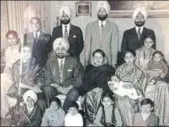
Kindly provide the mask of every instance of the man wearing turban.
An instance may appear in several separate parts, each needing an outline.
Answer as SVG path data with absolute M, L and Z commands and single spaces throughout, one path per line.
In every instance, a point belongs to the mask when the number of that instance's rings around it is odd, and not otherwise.
M 136 9 L 135 10 L 133 13 L 132 18 L 135 24 L 136 25 L 132 28 L 125 31 L 124 32 L 122 42 L 121 48 L 122 54 L 121 53 L 122 57 L 124 53 L 127 49 L 130 49 L 134 51 L 135 51 L 140 48 L 144 45 L 144 39 L 147 34 L 149 34 L 153 36 L 155 39 L 155 35 L 154 31 L 145 27 L 144 26 L 145 22 L 147 18 L 147 13 L 145 9 L 146 8 L 141 7 Z M 156 49 L 156 41 L 153 46 L 154 49 Z M 123 63 L 123 59 L 121 59 L 120 63 L 119 64 Z
M 44 76 L 45 82 L 45 84 L 43 88 L 46 100 L 47 105 L 49 108 L 50 100 L 57 95 L 62 94 L 66 95 L 72 88 L 80 87 L 78 86 L 82 85 L 82 79 L 84 71 L 82 66 L 81 64 L 76 58 L 69 56 L 68 52 L 70 46 L 68 40 L 64 38 L 58 38 L 54 40 L 53 45 L 53 52 L 52 52 L 50 57 L 46 64 Z M 67 100 L 64 105 L 66 105 L 65 108 L 72 100 L 73 99 L 74 101 L 74 97 L 76 93 L 73 92 Z
M 82 30 L 78 27 L 74 25 L 73 25 L 70 23 L 72 14 L 71 15 L 71 10 L 66 6 L 62 7 L 59 11 L 59 16 L 61 23 L 61 25 L 57 27 L 54 28 L 52 34 L 52 38 L 53 42 L 56 38 L 61 37 L 63 37 L 68 40 L 69 44 L 70 44 L 70 48 L 69 48 L 68 52 L 70 55 L 71 56 L 77 58 L 79 61 L 80 59 L 80 53 L 82 52 L 84 45 L 83 35 Z
M 86 28 L 85 39 L 85 60 L 85 66 L 89 64 L 91 61 L 92 56 L 92 52 L 96 50 L 97 49 L 102 49 L 105 53 L 107 55 L 107 59 L 109 64 L 115 66 L 117 62 L 118 45 L 119 41 L 119 33 L 118 26 L 107 19 L 107 17 L 110 11 L 110 6 L 108 2 L 106 1 L 99 1 L 97 5 L 97 14 L 98 20 L 88 24 Z

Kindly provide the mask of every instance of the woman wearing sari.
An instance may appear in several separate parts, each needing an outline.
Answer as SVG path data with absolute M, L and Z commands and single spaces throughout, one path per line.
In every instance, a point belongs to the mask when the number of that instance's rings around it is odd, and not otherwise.
M 1 98 L 1 117 L 5 117 L 5 115 L 8 111 L 6 107 L 9 106 L 6 103 L 6 98 L 5 96 L 9 88 L 12 83 L 12 74 L 11 76 L 12 68 L 13 64 L 20 58 L 20 46 L 19 41 L 18 34 L 17 32 L 13 30 L 9 30 L 6 35 L 7 41 L 8 39 L 9 46 L 5 51 L 5 63 L 6 63 L 4 71 L 1 75 L 1 96 L 3 96 L 3 98 Z
M 116 75 L 123 81 L 132 83 L 136 89 L 139 95 L 143 94 L 145 88 L 146 80 L 144 74 L 135 64 L 135 56 L 136 56 L 135 52 L 131 51 L 132 50 L 127 50 L 124 57 L 125 63 L 118 67 L 115 74 Z M 138 100 L 134 100 L 129 98 L 130 97 L 124 97 L 116 96 L 117 98 L 117 106 L 119 109 L 122 116 L 122 119 L 125 126 L 132 126 L 133 121 L 133 116 L 135 111 L 138 111 L 138 104 L 137 106 Z
M 86 68 L 83 81 L 83 86 L 79 88 L 79 94 L 82 96 L 86 94 L 85 99 L 85 105 L 84 103 L 85 109 L 85 113 L 87 120 L 87 125 L 91 123 L 93 123 L 94 120 L 98 109 L 100 105 L 101 98 L 103 91 L 107 91 L 109 90 L 107 82 L 110 80 L 112 74 L 113 76 L 115 71 L 113 67 L 106 63 L 106 56 L 104 52 L 100 49 L 98 49 L 94 51 L 92 56 L 93 56 L 92 64 L 89 64 Z M 110 90 L 109 92 L 111 92 Z
M 136 50 L 136 60 L 135 62 L 138 67 L 143 71 L 146 71 L 147 69 L 148 64 L 149 62 L 152 58 L 153 54 L 155 50 L 154 51 L 153 46 L 155 41 L 155 37 L 153 35 L 149 34 L 147 34 L 146 36 L 145 34 L 144 41 L 144 45 L 140 48 Z

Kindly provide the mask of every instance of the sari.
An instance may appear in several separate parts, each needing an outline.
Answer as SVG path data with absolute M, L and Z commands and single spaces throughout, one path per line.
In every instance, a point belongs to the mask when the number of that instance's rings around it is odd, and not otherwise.
M 118 67 L 115 74 L 123 81 L 127 82 L 131 82 L 134 86 L 135 87 L 138 94 L 139 95 L 143 94 L 144 90 L 146 86 L 146 79 L 144 74 L 138 67 L 134 65 L 133 68 L 128 68 L 128 65 L 125 63 Z M 117 106 L 119 109 L 122 116 L 122 119 L 125 126 L 132 126 L 134 113 L 138 111 L 138 100 L 133 100 L 128 97 L 121 97 L 116 95 L 117 102 Z
M 135 63 L 142 71 L 146 71 L 147 69 L 148 64 L 149 62 L 152 58 L 153 54 L 155 50 L 152 48 L 151 48 L 147 50 L 145 50 L 144 46 L 136 50 L 136 59 Z

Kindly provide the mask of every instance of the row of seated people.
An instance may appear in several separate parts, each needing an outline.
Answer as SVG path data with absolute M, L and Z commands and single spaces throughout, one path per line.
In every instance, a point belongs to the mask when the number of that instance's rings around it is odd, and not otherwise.
M 168 85 L 163 81 L 167 74 L 167 64 L 164 59 L 164 57 L 160 51 L 154 51 L 152 48 L 153 43 L 153 39 L 149 35 L 144 42 L 144 46 L 138 50 L 136 53 L 131 50 L 126 50 L 124 57 L 125 63 L 121 65 L 115 69 L 110 65 L 107 62 L 106 54 L 100 49 L 95 50 L 92 55 L 93 57 L 92 62 L 84 69 L 79 60 L 73 57 L 69 56 L 68 52 L 69 48 L 69 43 L 66 39 L 62 38 L 58 38 L 54 41 L 53 45 L 53 49 L 47 62 L 44 70 L 41 69 L 39 65 L 36 65 L 36 59 L 31 55 L 31 51 L 29 46 L 24 46 L 22 51 L 22 61 L 18 61 L 13 65 L 12 70 L 12 84 L 7 91 L 7 97 L 9 101 L 19 96 L 18 91 L 22 96 L 29 88 L 37 93 L 38 97 L 37 104 L 40 109 L 44 115 L 45 109 L 50 107 L 50 101 L 56 96 L 61 94 L 66 96 L 63 106 L 65 113 L 67 113 L 70 103 L 76 101 L 80 95 L 80 97 L 84 96 L 84 103 L 81 108 L 84 109 L 84 115 L 86 119 L 85 124 L 88 125 L 92 124 L 95 121 L 97 112 L 100 105 L 102 94 L 103 92 L 107 92 L 115 95 L 116 106 L 119 110 L 122 118 L 123 125 L 133 125 L 133 117 L 134 113 L 139 111 L 139 105 L 140 98 L 135 98 L 123 96 L 116 91 L 116 88 L 113 87 L 118 80 L 131 83 L 127 83 L 126 87 L 129 89 L 133 89 L 143 98 L 147 96 L 152 99 L 155 103 L 155 110 L 158 117 L 160 117 L 160 125 L 167 125 L 167 115 L 163 112 L 169 110 L 165 104 L 167 102 L 166 98 L 169 99 L 167 94 L 160 94 L 168 91 Z M 142 50 L 144 49 L 152 54 L 148 54 L 149 62 L 140 55 Z M 138 65 L 144 60 L 148 63 L 144 65 L 144 69 Z M 108 83 L 113 75 L 117 76 L 114 82 L 113 76 L 111 83 Z M 20 69 L 22 70 L 21 81 L 23 83 L 20 83 Z M 147 89 L 151 89 L 147 93 Z M 155 83 L 152 81 L 156 81 Z

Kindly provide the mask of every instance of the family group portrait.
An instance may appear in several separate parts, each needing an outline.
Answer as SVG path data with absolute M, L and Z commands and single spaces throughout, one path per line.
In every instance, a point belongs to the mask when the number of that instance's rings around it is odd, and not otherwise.
M 122 1 L 116 0 L 106 1 L 87 1 L 82 0 L 78 1 L 1 1 L 1 100 L 1 126 L 42 126 L 91 127 L 146 126 L 169 126 L 169 23 L 169 1 Z

